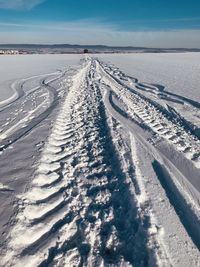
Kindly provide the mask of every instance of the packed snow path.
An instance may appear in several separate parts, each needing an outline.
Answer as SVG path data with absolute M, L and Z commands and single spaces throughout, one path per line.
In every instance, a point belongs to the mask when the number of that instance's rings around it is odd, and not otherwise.
M 121 72 L 94 59 L 88 58 L 72 78 L 72 84 L 63 101 L 54 124 L 50 135 L 43 148 L 41 157 L 33 178 L 25 193 L 18 195 L 18 210 L 14 225 L 8 235 L 6 245 L 2 255 L 1 266 L 165 266 L 200 266 L 200 231 L 199 222 L 200 216 L 199 201 L 200 183 L 198 183 L 200 146 L 197 133 L 191 124 L 151 99 L 137 89 L 138 81 L 125 76 Z M 1 135 L 2 150 L 7 148 L 11 144 L 6 139 L 9 135 L 9 140 L 16 141 L 15 129 L 11 128 Z M 55 99 L 54 93 L 52 104 Z

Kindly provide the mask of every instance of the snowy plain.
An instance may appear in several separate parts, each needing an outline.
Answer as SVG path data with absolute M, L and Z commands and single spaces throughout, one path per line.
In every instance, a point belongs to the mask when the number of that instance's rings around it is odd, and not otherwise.
M 200 53 L 169 54 L 65 55 L 45 55 L 1 57 L 4 66 L 0 71 L 2 92 L 8 89 L 18 92 L 16 97 L 6 103 L 5 98 L 11 96 L 4 94 L 4 103 L 0 112 L 0 251 L 1 260 L 0 267 L 25 266 L 29 267 L 42 266 L 91 266 L 180 267 L 200 267 L 200 134 L 199 69 Z
M 194 100 L 200 101 L 200 53 L 139 53 L 137 54 L 125 54 L 127 55 L 120 54 L 100 55 L 99 58 L 103 60 L 111 63 L 118 67 L 127 74 L 132 76 L 138 79 L 142 82 L 147 83 L 151 83 L 160 84 L 165 86 L 166 90 L 183 95 L 190 98 Z
M 56 71 L 57 69 L 61 69 L 66 68 L 70 66 L 76 65 L 80 62 L 81 55 L 21 55 L 11 56 L 1 56 L 0 59 L 0 102 L 7 99 L 7 98 L 12 97 L 13 93 L 14 93 L 11 85 L 14 81 L 27 78 L 31 76 L 36 76 L 41 74 L 52 73 Z

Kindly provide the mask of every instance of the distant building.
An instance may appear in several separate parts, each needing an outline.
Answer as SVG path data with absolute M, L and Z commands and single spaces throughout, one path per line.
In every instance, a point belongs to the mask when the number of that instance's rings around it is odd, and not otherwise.
M 18 55 L 19 53 L 19 51 L 17 50 L 0 50 L 0 55 Z

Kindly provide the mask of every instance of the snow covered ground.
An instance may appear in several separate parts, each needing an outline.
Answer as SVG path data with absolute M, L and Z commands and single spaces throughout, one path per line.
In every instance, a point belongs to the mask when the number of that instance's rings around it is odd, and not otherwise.
M 15 90 L 11 87 L 12 83 L 19 79 L 19 80 L 28 78 L 33 76 L 37 76 L 41 74 L 53 73 L 57 71 L 55 70 L 66 68 L 78 64 L 81 57 L 80 55 L 21 55 L 11 56 L 1 56 L 0 59 L 0 105 L 2 105 L 4 100 L 10 98 L 10 100 L 14 99 Z
M 72 66 L 76 64 L 79 56 L 64 56 L 67 61 L 56 62 L 54 67 L 44 69 L 39 76 L 35 69 L 32 73 L 32 77 L 19 79 L 13 85 L 19 96 L 11 103 L 3 107 L 0 113 L 1 128 L 0 133 L 0 201 L 1 205 L 0 226 L 1 240 L 0 244 L 1 266 L 26 266 L 30 267 L 41 266 L 159 266 L 192 267 L 200 266 L 200 135 L 200 103 L 195 94 L 198 85 L 198 63 L 193 54 L 153 55 L 142 54 L 138 55 L 101 55 L 93 57 L 84 56 L 77 67 L 69 68 L 67 62 L 71 61 Z M 181 76 L 179 67 L 176 84 L 184 84 L 184 74 L 193 67 L 193 76 L 196 80 L 191 80 L 190 86 L 194 93 L 188 92 L 188 85 L 182 89 L 174 85 L 173 79 L 178 60 L 185 63 Z M 168 83 L 176 87 L 176 91 L 164 86 Z M 154 68 L 149 68 L 150 60 Z M 51 75 L 44 74 L 52 70 Z M 164 77 L 164 69 L 168 71 Z
M 157 53 L 139 53 L 137 54 L 117 54 L 103 55 L 97 56 L 101 59 L 114 65 L 118 67 L 127 74 L 138 79 L 142 82 L 152 83 L 159 84 L 165 87 L 165 89 L 171 92 L 183 95 L 190 98 L 194 100 L 200 101 L 200 53 Z

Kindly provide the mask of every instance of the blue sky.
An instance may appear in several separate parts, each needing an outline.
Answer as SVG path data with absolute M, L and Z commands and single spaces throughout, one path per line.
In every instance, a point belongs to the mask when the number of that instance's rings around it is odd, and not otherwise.
M 200 48 L 200 0 L 115 0 L 0 0 L 0 43 L 62 43 L 95 44 L 144 46 L 153 47 L 195 47 Z

